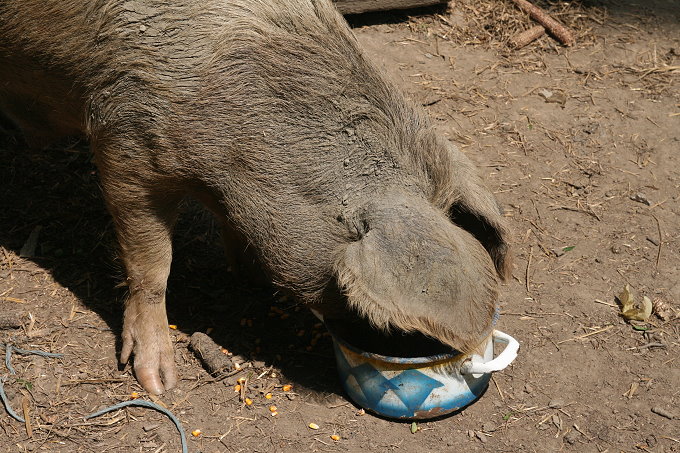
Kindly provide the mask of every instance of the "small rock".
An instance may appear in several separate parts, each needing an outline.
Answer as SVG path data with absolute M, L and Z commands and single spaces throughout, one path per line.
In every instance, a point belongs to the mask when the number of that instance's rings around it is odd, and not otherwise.
M 620 247 L 616 245 L 612 245 L 610 249 L 612 253 L 616 254 L 620 254 L 621 253 L 621 249 Z
M 496 430 L 496 426 L 494 424 L 490 423 L 484 423 L 482 426 L 482 431 L 485 432 L 490 433 Z
M 482 443 L 486 443 L 487 441 L 487 439 L 485 435 L 480 432 L 475 432 L 476 436 Z
M 649 448 L 654 448 L 658 442 L 658 441 L 655 435 L 651 434 L 645 439 L 646 443 Z
M 563 438 L 568 444 L 572 445 L 577 441 L 580 436 L 579 432 L 575 430 L 570 430 Z
M 561 419 L 558 414 L 553 414 L 551 418 L 551 420 L 555 426 L 556 427 L 560 430 L 562 429 L 562 423 Z
M 474 430 L 468 430 L 467 433 L 468 437 L 473 438 L 475 437 L 475 434 Z
M 560 399 L 554 399 L 549 402 L 548 407 L 554 409 L 559 409 L 563 407 L 564 405 L 564 401 Z
M 159 426 L 159 424 L 147 424 L 142 427 L 145 432 L 148 432 L 157 429 Z
M 644 204 L 648 206 L 651 206 L 651 202 L 650 202 L 645 194 L 641 193 L 637 193 L 634 195 L 630 196 L 630 200 L 638 202 Z
M 658 246 L 659 244 L 659 242 L 655 239 L 650 237 L 646 237 L 646 240 L 653 244 L 653 245 Z
M 566 103 L 567 97 L 565 93 L 561 92 L 553 91 L 545 89 L 542 89 L 537 92 L 539 96 L 544 98 L 545 102 L 550 103 L 557 103 L 563 105 Z
M 524 391 L 529 394 L 533 393 L 534 391 L 533 387 L 529 384 L 527 382 L 524 387 Z

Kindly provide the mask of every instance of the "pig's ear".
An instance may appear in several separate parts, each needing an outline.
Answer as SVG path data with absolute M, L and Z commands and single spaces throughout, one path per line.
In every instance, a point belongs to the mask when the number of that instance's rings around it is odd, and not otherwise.
M 463 191 L 459 200 L 453 204 L 449 210 L 450 220 L 473 235 L 484 247 L 493 260 L 497 273 L 505 281 L 511 275 L 512 265 L 509 244 L 510 234 L 496 201 L 487 189 L 478 185 L 472 185 Z
M 493 194 L 484 184 L 471 161 L 452 144 L 447 142 L 448 155 L 451 160 L 450 167 L 438 175 L 444 182 L 439 185 L 444 188 L 439 195 L 446 199 L 443 204 L 448 207 L 448 213 L 452 222 L 469 232 L 483 245 L 493 260 L 498 274 L 503 280 L 507 279 L 511 274 L 512 263 L 509 244 L 511 235 Z
M 487 252 L 471 234 L 451 223 L 442 212 L 433 210 L 424 214 L 410 205 L 363 220 L 365 231 L 360 239 L 348 245 L 336 262 L 336 278 L 351 307 L 380 329 L 396 328 L 405 331 L 419 331 L 464 352 L 472 352 L 490 331 L 497 297 L 497 279 L 494 266 Z

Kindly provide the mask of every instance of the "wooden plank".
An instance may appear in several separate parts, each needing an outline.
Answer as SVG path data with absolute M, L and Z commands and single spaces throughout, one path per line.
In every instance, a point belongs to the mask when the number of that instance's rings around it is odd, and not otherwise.
M 341 14 L 355 14 L 373 11 L 386 10 L 406 9 L 411 8 L 427 6 L 446 3 L 446 1 L 438 0 L 333 0 Z

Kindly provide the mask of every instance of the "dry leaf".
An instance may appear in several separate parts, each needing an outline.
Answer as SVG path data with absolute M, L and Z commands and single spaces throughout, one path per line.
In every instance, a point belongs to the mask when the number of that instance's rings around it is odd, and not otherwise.
M 628 320 L 647 321 L 652 313 L 652 304 L 650 299 L 644 295 L 641 308 L 632 308 L 623 312 L 623 316 Z
M 639 307 L 636 306 L 635 299 L 635 295 L 627 284 L 619 295 L 618 298 L 621 305 L 621 313 L 626 320 L 647 321 L 651 315 L 652 311 L 652 301 L 645 295 Z
M 634 297 L 630 289 L 630 285 L 626 285 L 623 290 L 618 296 L 618 299 L 621 305 L 621 311 L 624 312 L 628 310 L 633 307 L 634 303 Z

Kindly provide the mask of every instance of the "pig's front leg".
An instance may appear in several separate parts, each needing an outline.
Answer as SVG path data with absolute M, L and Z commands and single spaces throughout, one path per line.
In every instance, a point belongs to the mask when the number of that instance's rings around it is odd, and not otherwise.
M 121 256 L 126 272 L 129 297 L 125 305 L 120 361 L 125 364 L 134 354 L 134 371 L 137 379 L 144 389 L 150 393 L 159 394 L 175 385 L 177 380 L 173 347 L 170 339 L 165 304 L 166 285 L 171 263 L 171 236 L 181 196 L 171 191 L 168 185 L 154 174 L 150 166 L 145 166 L 143 161 L 124 162 L 119 157 L 126 154 L 107 149 L 103 152 L 96 152 L 104 193 L 109 210 L 113 217 L 120 246 Z

